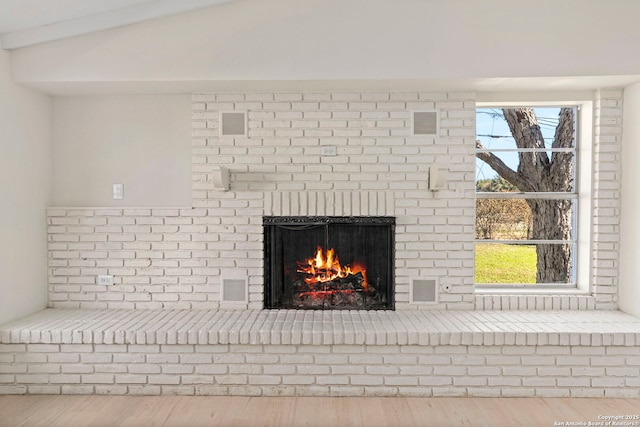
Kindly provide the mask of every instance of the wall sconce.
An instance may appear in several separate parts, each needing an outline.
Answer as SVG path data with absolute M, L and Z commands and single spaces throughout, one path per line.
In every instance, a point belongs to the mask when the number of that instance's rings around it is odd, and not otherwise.
M 227 191 L 230 189 L 230 173 L 229 169 L 223 166 L 214 166 L 212 170 L 209 174 L 210 180 L 216 190 Z
M 445 190 L 447 187 L 448 175 L 449 173 L 448 168 L 444 167 L 433 166 L 429 168 L 429 190 L 434 191 Z

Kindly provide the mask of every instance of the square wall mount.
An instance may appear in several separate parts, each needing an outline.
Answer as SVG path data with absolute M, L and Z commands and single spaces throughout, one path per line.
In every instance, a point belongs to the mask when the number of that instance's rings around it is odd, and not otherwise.
M 230 172 L 228 168 L 223 166 L 212 166 L 210 171 L 208 174 L 208 179 L 213 185 L 216 190 L 223 191 L 228 191 L 230 188 Z
M 448 167 L 441 165 L 434 165 L 429 168 L 429 179 L 428 186 L 430 191 L 435 191 L 446 190 L 448 182 L 449 171 Z

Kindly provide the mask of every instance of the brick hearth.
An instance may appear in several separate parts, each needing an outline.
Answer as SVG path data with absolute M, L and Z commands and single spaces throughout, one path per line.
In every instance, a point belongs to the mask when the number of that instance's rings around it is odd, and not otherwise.
M 343 311 L 123 310 L 74 310 L 50 309 L 0 327 L 0 393 L 54 393 L 280 395 L 389 396 L 582 396 L 638 397 L 640 393 L 640 319 L 618 312 L 594 311 L 527 312 L 492 311 L 374 312 Z

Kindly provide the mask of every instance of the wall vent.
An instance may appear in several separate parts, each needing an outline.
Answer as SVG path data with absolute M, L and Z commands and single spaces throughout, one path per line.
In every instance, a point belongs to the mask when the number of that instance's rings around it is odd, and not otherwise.
M 221 301 L 227 303 L 237 303 L 244 304 L 248 303 L 248 283 L 246 279 L 228 278 L 223 278 L 221 281 Z
M 245 112 L 220 112 L 220 136 L 246 136 L 247 132 L 247 116 Z
M 410 303 L 438 303 L 437 280 L 433 279 L 413 279 L 411 284 L 410 291 Z
M 438 112 L 434 110 L 428 111 L 414 111 L 412 118 L 412 125 L 413 135 L 418 136 L 438 136 Z

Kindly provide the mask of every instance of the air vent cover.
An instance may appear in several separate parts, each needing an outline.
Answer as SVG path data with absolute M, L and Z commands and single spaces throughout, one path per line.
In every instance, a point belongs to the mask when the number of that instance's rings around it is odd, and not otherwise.
M 246 136 L 246 112 L 221 112 L 220 119 L 221 124 L 220 129 L 220 136 Z
M 437 281 L 434 279 L 413 279 L 411 286 L 410 298 L 411 302 L 416 303 L 437 303 Z
M 221 280 L 222 285 L 221 289 L 222 297 L 220 301 L 230 303 L 248 303 L 247 280 L 245 279 L 237 279 L 225 278 Z
M 438 111 L 413 111 L 413 135 L 420 136 L 433 136 L 438 134 Z

